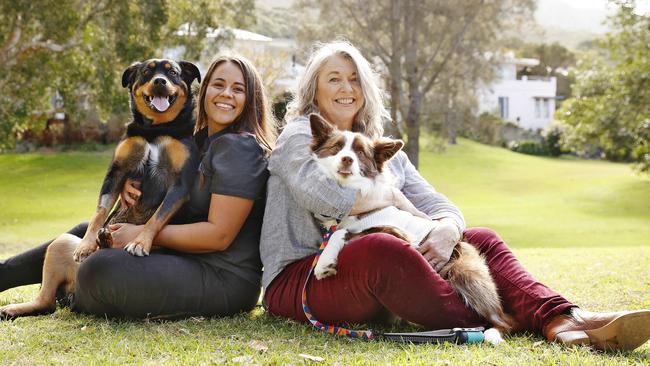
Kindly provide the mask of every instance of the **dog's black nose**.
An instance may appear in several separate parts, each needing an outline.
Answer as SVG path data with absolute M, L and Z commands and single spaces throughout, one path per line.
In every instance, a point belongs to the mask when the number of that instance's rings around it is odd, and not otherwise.
M 345 156 L 341 159 L 343 165 L 348 166 L 352 165 L 353 161 L 353 159 L 351 157 Z
M 167 81 L 163 78 L 158 78 L 154 79 L 154 85 L 166 85 Z

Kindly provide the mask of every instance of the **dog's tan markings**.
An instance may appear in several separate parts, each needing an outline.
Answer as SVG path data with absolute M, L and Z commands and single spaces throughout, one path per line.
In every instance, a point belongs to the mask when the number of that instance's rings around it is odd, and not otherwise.
M 334 127 L 330 123 L 325 120 L 318 114 L 312 113 L 310 116 L 310 123 L 313 139 L 310 147 L 312 151 L 317 151 L 330 137 L 334 132 Z
M 162 148 L 164 152 L 164 157 L 168 159 L 171 167 L 174 172 L 180 172 L 185 164 L 189 156 L 189 152 L 187 148 L 184 144 L 179 141 L 168 136 L 164 136 L 159 139 Z
M 115 151 L 115 160 L 119 163 L 123 163 L 134 157 L 143 157 L 147 142 L 144 138 L 138 136 L 134 137 L 131 137 L 124 140 L 118 145 Z
M 153 121 L 153 124 L 157 124 L 166 123 L 171 121 L 175 119 L 182 110 L 186 101 L 187 97 L 185 91 L 181 88 L 177 88 L 178 92 L 177 98 L 173 105 L 166 111 L 162 113 L 156 113 L 150 110 L 151 117 L 147 116 Z
M 374 142 L 374 160 L 376 161 L 379 171 L 381 171 L 385 162 L 389 160 L 403 147 L 404 143 L 400 140 L 396 140 L 385 138 L 380 138 Z
M 136 97 L 134 98 L 136 106 L 136 109 L 143 115 L 148 118 L 152 118 L 148 116 L 153 113 L 153 111 L 150 112 L 150 108 L 149 107 L 145 102 L 141 94 L 136 94 Z
M 133 84 L 132 89 L 133 94 L 135 98 L 141 97 L 143 92 L 143 88 L 142 85 L 137 82 Z
M 148 255 L 151 251 L 152 243 L 156 235 L 169 220 L 175 211 L 176 212 L 187 200 L 187 196 L 174 202 L 171 207 L 164 209 L 164 203 L 160 205 L 150 219 L 144 224 L 144 228 L 140 233 L 125 249 L 132 254 L 139 256 Z
M 404 231 L 394 227 L 384 226 L 378 226 L 367 229 L 355 234 L 348 232 L 345 237 L 346 242 L 347 241 L 360 237 L 374 233 L 384 233 L 389 234 L 393 236 L 406 242 L 411 243 L 412 241 L 408 233 L 404 232 Z
M 166 70 L 170 70 L 172 67 L 173 66 L 169 63 L 165 63 L 164 66 L 164 67 Z
M 362 135 L 356 135 L 354 139 L 352 144 L 352 148 L 357 154 L 361 154 L 368 158 L 370 158 L 373 154 L 372 149 L 372 145 L 370 141 Z
M 168 86 L 169 93 L 170 95 L 177 94 L 176 100 L 172 106 L 163 113 L 156 112 L 149 107 L 144 100 L 143 95 L 151 95 L 152 82 L 149 82 L 134 90 L 136 107 L 141 114 L 147 118 L 153 121 L 153 124 L 159 124 L 169 122 L 175 119 L 183 108 L 187 98 L 186 90 L 182 87 L 178 86 Z
M 156 67 L 156 63 L 154 62 L 150 62 L 148 65 L 149 68 L 154 69 Z
M 359 164 L 361 173 L 364 177 L 373 178 L 379 174 L 379 170 L 377 169 L 377 165 L 374 159 L 374 154 L 373 149 L 371 143 L 369 139 L 362 135 L 356 135 L 353 141 L 352 146 L 353 151 L 355 152 L 359 160 Z
M 345 136 L 341 134 L 329 139 L 316 151 L 316 155 L 320 158 L 336 155 L 345 145 Z

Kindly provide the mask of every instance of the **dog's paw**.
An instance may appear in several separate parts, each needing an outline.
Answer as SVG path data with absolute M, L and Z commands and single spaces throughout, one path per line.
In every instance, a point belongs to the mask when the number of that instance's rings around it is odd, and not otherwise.
M 73 254 L 73 258 L 75 261 L 80 263 L 93 253 L 99 248 L 96 244 L 89 244 L 81 242 L 75 250 Z
M 132 255 L 141 257 L 149 255 L 151 248 L 151 243 L 149 242 L 148 244 L 143 240 L 136 238 L 134 241 L 126 245 L 124 249 Z
M 113 238 L 110 230 L 106 228 L 101 228 L 98 232 L 97 239 L 97 243 L 100 248 L 111 248 L 113 245 Z
M 484 331 L 484 337 L 485 341 L 495 346 L 496 346 L 503 343 L 504 341 L 501 334 L 499 330 L 495 328 L 491 328 Z
M 314 269 L 314 273 L 315 277 L 319 280 L 332 276 L 336 275 L 337 273 L 336 267 L 336 263 L 324 263 L 318 262 L 316 267 Z

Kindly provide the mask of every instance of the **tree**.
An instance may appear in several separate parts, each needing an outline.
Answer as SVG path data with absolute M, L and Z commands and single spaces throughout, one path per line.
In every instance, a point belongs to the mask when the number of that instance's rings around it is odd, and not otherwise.
M 593 52 L 580 60 L 576 72 L 577 78 L 574 87 L 574 97 L 566 101 L 558 112 L 558 117 L 567 126 L 564 145 L 576 153 L 591 154 L 601 152 L 606 159 L 617 161 L 635 161 L 641 171 L 650 171 L 650 52 L 648 48 L 650 41 L 650 16 L 636 14 L 634 10 L 634 1 L 619 1 L 619 11 L 610 20 L 616 31 L 609 33 L 599 46 L 607 52 L 604 58 Z
M 413 163 L 418 166 L 419 141 L 422 109 L 426 97 L 440 81 L 454 74 L 451 64 L 455 62 L 473 62 L 484 58 L 484 54 L 499 36 L 499 30 L 514 18 L 529 12 L 534 6 L 534 0 L 461 0 L 457 1 L 411 0 L 339 0 L 324 2 L 307 1 L 302 1 L 303 6 L 317 6 L 319 22 L 309 19 L 302 29 L 302 35 L 312 39 L 333 38 L 343 36 L 359 46 L 370 59 L 377 59 L 383 66 L 389 86 L 391 115 L 394 122 L 400 122 L 400 116 L 404 117 L 404 127 L 408 140 L 406 151 Z
M 253 21 L 253 0 L 192 1 L 188 0 L 145 0 L 136 2 L 125 0 L 36 0 L 31 1 L 0 1 L 0 151 L 12 148 L 14 135 L 30 125 L 42 124 L 50 110 L 50 100 L 57 91 L 63 95 L 66 112 L 77 122 L 84 118 L 85 111 L 95 109 L 104 117 L 128 111 L 128 99 L 121 87 L 121 73 L 131 62 L 159 56 L 163 48 L 184 45 L 191 60 L 202 50 L 206 27 L 247 24 Z M 181 37 L 175 32 L 182 23 L 189 23 L 199 31 Z
M 520 56 L 534 58 L 540 61 L 539 65 L 532 67 L 526 67 L 521 73 L 521 75 L 549 76 L 556 77 L 557 85 L 557 95 L 562 101 L 571 95 L 571 86 L 574 81 L 572 73 L 567 73 L 568 69 L 574 67 L 576 63 L 576 58 L 574 53 L 558 43 L 555 42 L 551 44 L 526 44 L 519 50 Z

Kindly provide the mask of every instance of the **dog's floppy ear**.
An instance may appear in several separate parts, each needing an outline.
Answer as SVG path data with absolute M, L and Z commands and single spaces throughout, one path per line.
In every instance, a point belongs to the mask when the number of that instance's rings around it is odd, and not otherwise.
M 319 147 L 323 145 L 332 134 L 334 130 L 334 126 L 331 124 L 318 114 L 312 113 L 309 117 L 313 140 L 311 147 L 313 152 Z
M 201 80 L 200 72 L 197 66 L 190 62 L 184 61 L 179 61 L 178 63 L 181 68 L 181 75 L 183 80 L 187 83 L 188 87 L 191 87 L 193 80 L 196 79 L 199 84 Z
M 386 138 L 379 138 L 374 143 L 374 158 L 378 168 L 381 171 L 384 163 L 389 160 L 404 146 L 404 142 L 401 140 L 397 140 Z
M 139 62 L 135 62 L 130 65 L 124 72 L 122 76 L 122 86 L 126 88 L 127 87 L 131 85 L 134 81 L 137 71 L 137 70 L 141 63 Z

